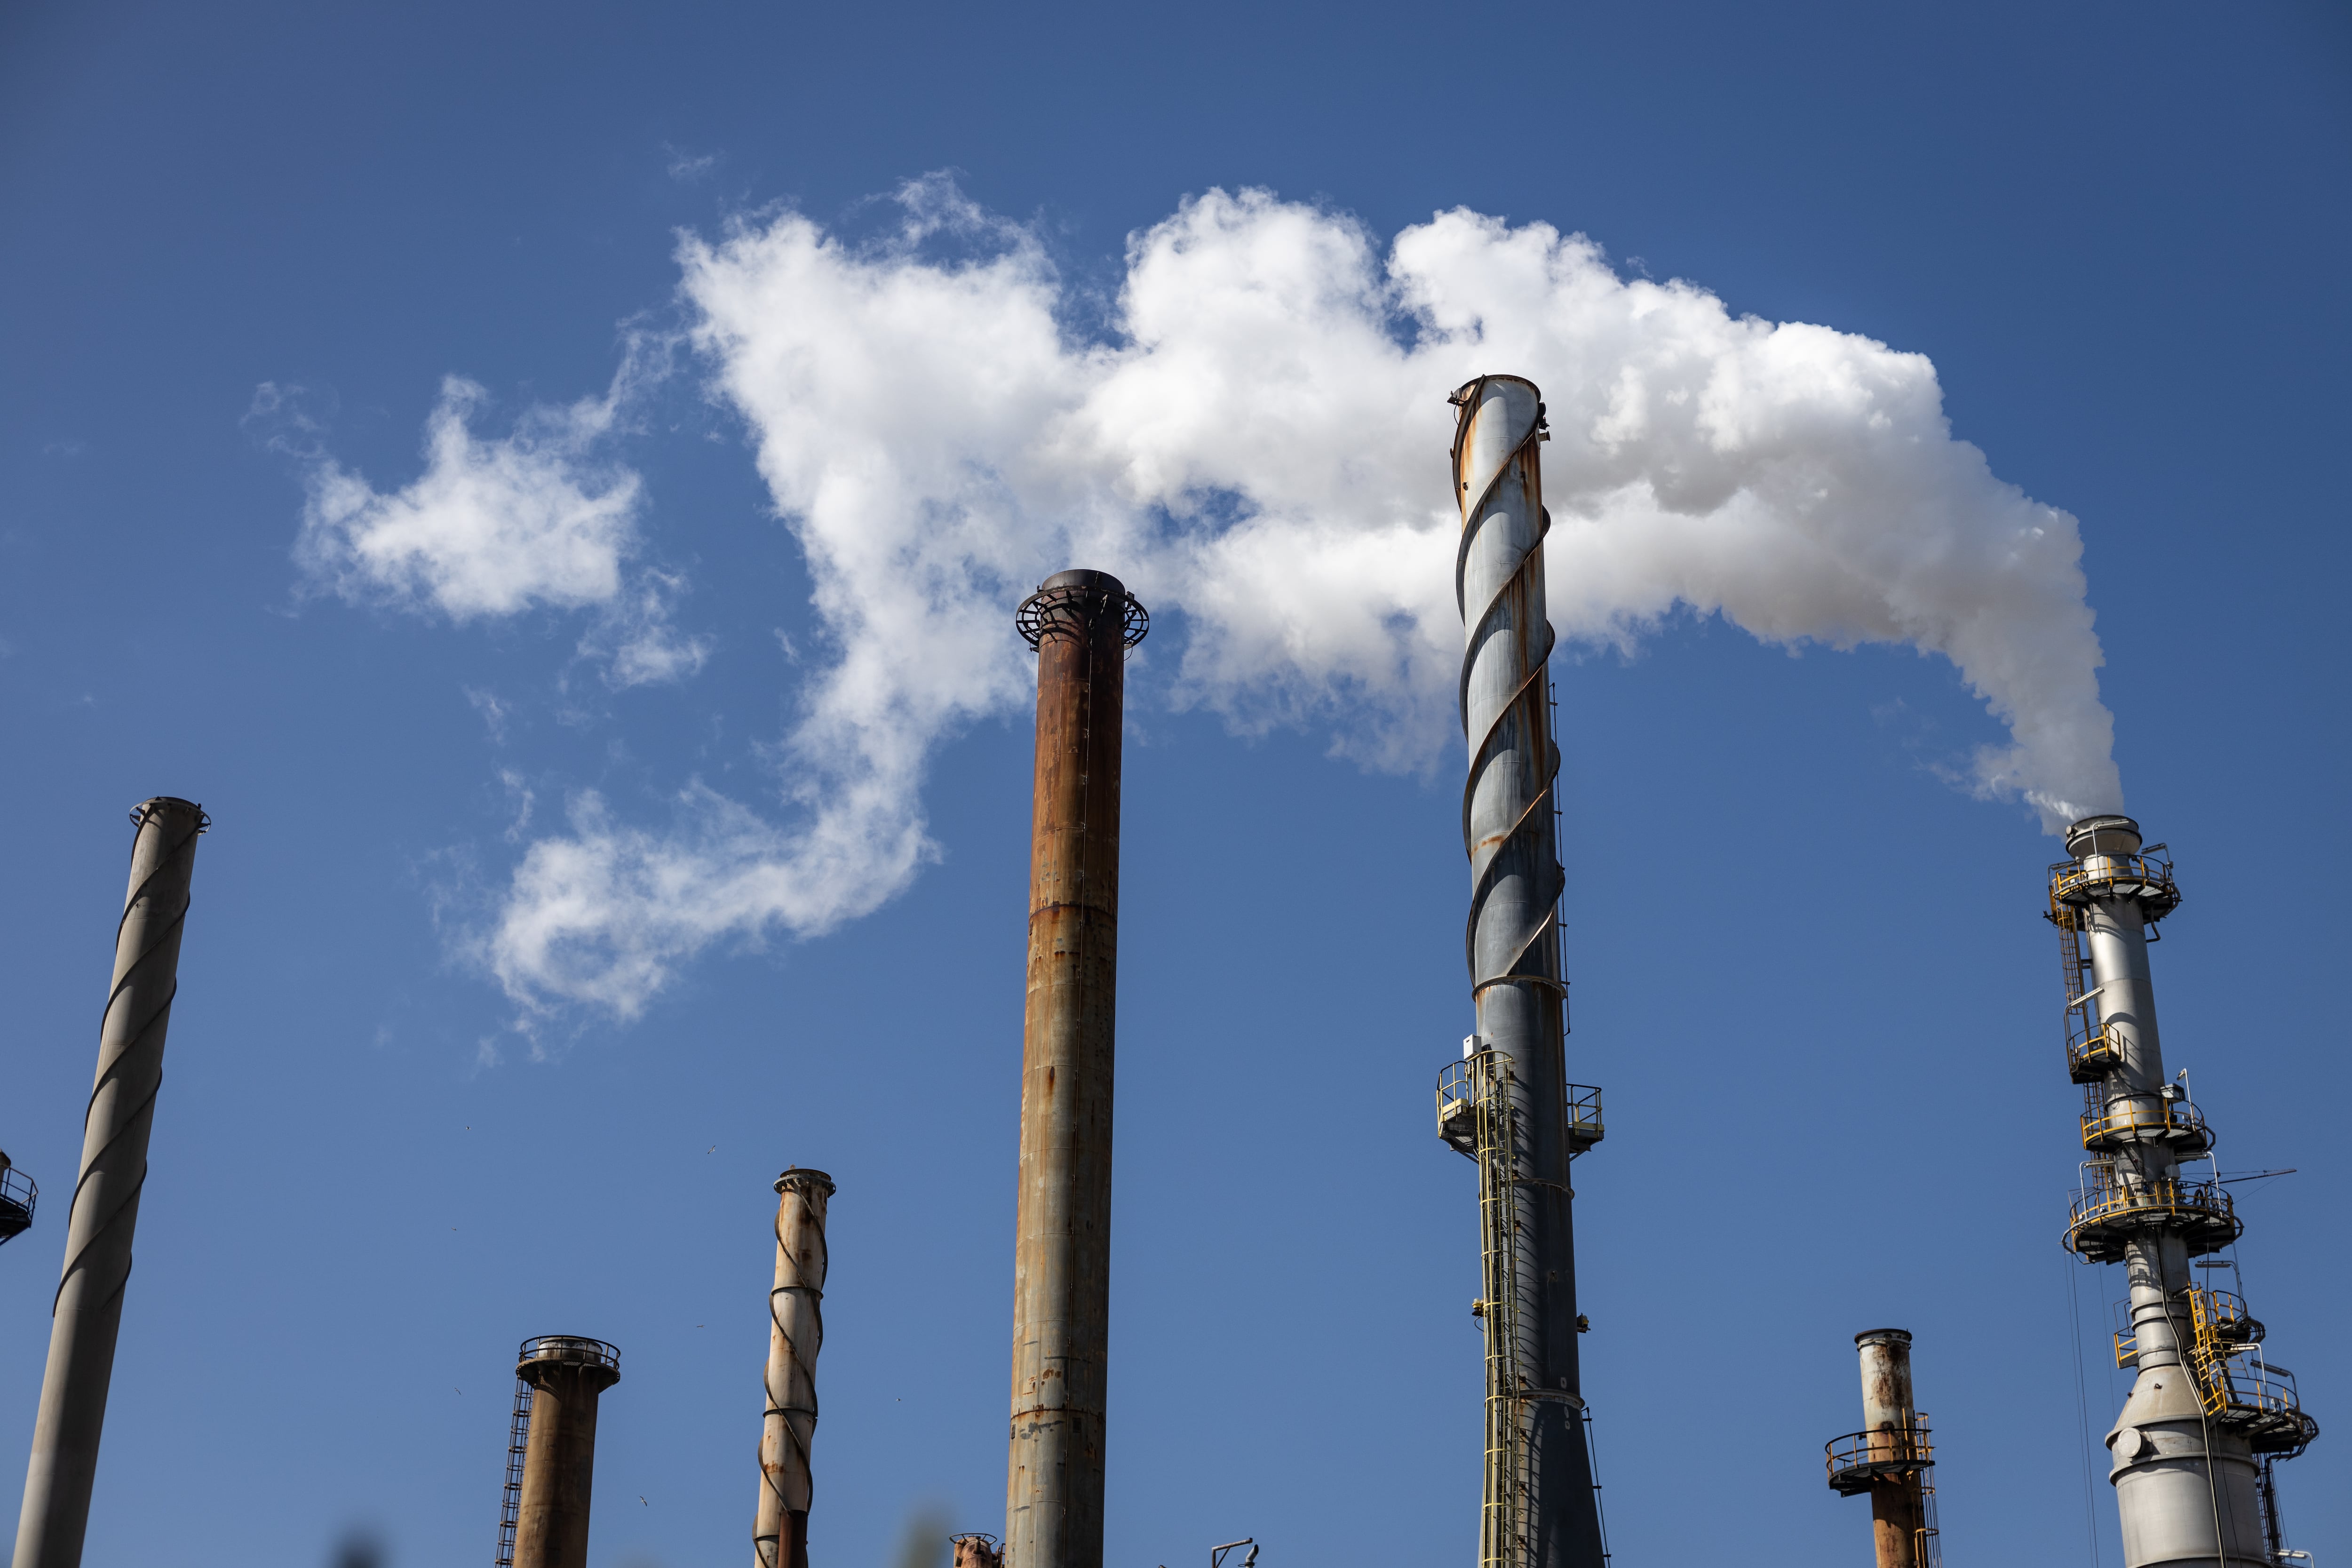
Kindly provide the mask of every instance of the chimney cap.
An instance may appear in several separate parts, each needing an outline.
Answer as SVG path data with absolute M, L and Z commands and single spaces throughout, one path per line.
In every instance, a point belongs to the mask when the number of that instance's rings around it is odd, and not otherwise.
M 774 1190 L 780 1194 L 785 1191 L 788 1185 L 800 1185 L 821 1187 L 823 1195 L 829 1197 L 837 1190 L 835 1183 L 828 1173 L 815 1169 L 793 1166 L 783 1171 L 774 1182 Z
M 2120 814 L 2101 814 L 2080 818 L 2067 829 L 2064 841 L 2068 854 L 2078 858 L 2089 855 L 2137 854 L 2143 845 L 2138 823 L 2130 816 Z
M 1874 1342 L 1896 1342 L 1906 1346 L 1912 1342 L 1912 1334 L 1907 1331 L 1892 1327 L 1862 1331 L 1853 1337 L 1857 1345 Z

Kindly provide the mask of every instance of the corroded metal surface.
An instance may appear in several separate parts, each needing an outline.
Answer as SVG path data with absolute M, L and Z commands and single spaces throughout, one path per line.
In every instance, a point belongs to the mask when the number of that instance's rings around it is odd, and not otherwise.
M 765 1405 L 760 1457 L 762 1474 L 754 1537 L 756 1568 L 807 1568 L 807 1521 L 812 1497 L 811 1448 L 819 1413 L 814 1374 L 824 1335 L 822 1300 L 829 1261 L 824 1231 L 828 1202 L 836 1188 L 827 1173 L 792 1167 L 775 1181 L 780 1202 L 774 1229 L 777 1246 L 770 1300 L 772 1333 L 764 1382 Z
M 516 1369 L 518 1377 L 533 1387 L 528 1440 L 523 1464 L 514 1568 L 585 1568 L 592 1506 L 594 1447 L 601 1394 L 619 1380 L 617 1351 L 601 1342 L 574 1336 L 551 1336 L 526 1342 Z
M 1564 996 L 1556 913 L 1564 877 L 1557 854 L 1553 786 L 1559 758 L 1551 736 L 1548 661 L 1554 637 L 1546 615 L 1542 540 L 1549 521 L 1542 505 L 1539 457 L 1545 414 L 1536 386 L 1516 376 L 1486 376 L 1459 388 L 1452 469 L 1463 521 L 1455 584 L 1466 637 L 1459 695 L 1469 757 L 1461 822 L 1473 879 L 1465 943 L 1480 1047 L 1508 1059 L 1512 1121 L 1511 1226 L 1517 1238 L 1514 1279 L 1487 1280 L 1486 1300 L 1510 1295 L 1512 1310 L 1488 1313 L 1487 1463 L 1480 1562 L 1515 1568 L 1599 1568 L 1604 1552 L 1585 1436 L 1578 1357 L 1564 1058 Z
M 1932 1461 L 1916 1407 L 1912 1381 L 1909 1332 L 1890 1328 L 1856 1335 L 1863 1393 L 1864 1436 L 1868 1450 L 1875 1568 L 1927 1568 L 1925 1559 L 1930 1541 L 1925 1511 L 1924 1472 Z
M 71 1202 L 64 1270 L 53 1304 L 53 1327 L 14 1557 L 14 1568 L 73 1568 L 80 1562 L 123 1301 L 171 1014 L 197 838 L 209 823 L 200 806 L 182 799 L 158 796 L 132 811 L 137 831 L 112 978 L 102 1019 L 98 1073 L 86 1117 L 80 1174 Z
M 1039 651 L 1019 1167 L 1018 1215 L 1004 1568 L 1100 1568 L 1102 1555 L 1121 737 L 1125 647 L 1141 632 L 1122 584 L 1105 574 L 1066 571 L 1051 578 L 1024 607 L 1020 627 Z

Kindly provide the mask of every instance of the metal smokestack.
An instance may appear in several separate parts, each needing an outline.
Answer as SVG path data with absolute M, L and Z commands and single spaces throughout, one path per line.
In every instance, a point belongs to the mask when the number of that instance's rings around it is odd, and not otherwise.
M 1124 655 L 1149 629 L 1145 611 L 1115 576 L 1076 569 L 1053 575 L 1020 607 L 1015 624 L 1039 655 L 1031 866 L 1004 1568 L 1101 1568 L 1103 1544 L 1118 873 Z
M 1929 1472 L 1934 1462 L 1928 1431 L 1914 1403 L 1910 1358 L 1911 1334 L 1900 1329 L 1881 1329 L 1857 1334 L 1864 1411 L 1864 1429 L 1833 1440 L 1827 1447 L 1828 1484 L 1843 1495 L 1870 1495 L 1876 1568 L 1939 1568 L 1940 1557 Z
M 1584 1091 L 1572 1113 L 1564 1068 L 1565 992 L 1556 910 L 1565 878 L 1557 852 L 1553 785 L 1559 756 L 1551 738 L 1548 660 L 1554 637 L 1546 616 L 1538 443 L 1545 438 L 1545 410 L 1535 384 L 1518 377 L 1486 375 L 1459 388 L 1452 472 L 1464 525 L 1456 562 L 1456 595 L 1466 630 L 1460 699 L 1470 762 L 1462 817 L 1474 886 L 1465 944 L 1478 1031 L 1459 1067 L 1482 1135 L 1463 1140 L 1480 1163 L 1486 1285 L 1481 1309 L 1486 1331 L 1486 1468 L 1479 1552 L 1483 1568 L 1601 1568 L 1604 1549 L 1583 1426 L 1569 1179 L 1570 1158 L 1600 1138 L 1598 1091 Z
M 101 1029 L 96 1085 L 86 1114 L 84 1152 L 70 1211 L 63 1275 L 53 1305 L 53 1327 L 15 1552 L 14 1568 L 76 1568 L 81 1557 L 142 1191 L 190 889 L 196 840 L 209 824 L 200 805 L 176 798 L 157 796 L 131 813 L 136 827 L 128 892 Z
M 760 1457 L 762 1478 L 755 1524 L 755 1568 L 807 1568 L 807 1521 L 812 1500 L 811 1447 L 819 1413 L 813 1374 L 824 1337 L 822 1299 L 829 1262 L 824 1228 L 828 1201 L 836 1187 L 826 1173 L 793 1167 L 781 1173 L 774 1185 L 780 1199 L 775 1225 L 776 1258 L 770 1300 L 772 1334 L 764 1381 L 765 1406 Z
M 2065 837 L 2069 858 L 2051 867 L 2049 919 L 2058 927 L 2065 986 L 2069 1075 L 2086 1090 L 2081 1124 L 2085 1181 L 2073 1203 L 2065 1246 L 2087 1262 L 2126 1265 L 2131 1327 L 2116 1337 L 2117 1364 L 2137 1368 L 2137 1380 L 2107 1439 L 2127 1568 L 2218 1563 L 2246 1568 L 2269 1563 L 2257 1466 L 2300 1454 L 2317 1433 L 2317 1423 L 2301 1409 L 2293 1374 L 2267 1361 L 2262 1330 L 2238 1290 L 2220 1290 L 2193 1273 L 2226 1269 L 2236 1285 L 2234 1247 L 2243 1226 L 2210 1162 L 2213 1135 L 2180 1085 L 2166 1077 L 2153 1000 L 2147 927 L 2177 909 L 2181 897 L 2161 845 L 2146 850 L 2136 821 L 2113 814 L 2076 821 Z M 2183 1168 L 2202 1160 L 2209 1165 L 2200 1180 Z
M 508 1519 L 501 1530 L 500 1568 L 585 1568 L 590 1521 L 595 1437 L 600 1394 L 619 1381 L 617 1349 L 603 1342 L 578 1336 L 544 1336 L 522 1342 L 516 1370 L 520 1386 L 529 1391 L 527 1404 L 519 1400 L 518 1426 L 528 1426 L 521 1436 L 519 1473 L 509 1475 Z

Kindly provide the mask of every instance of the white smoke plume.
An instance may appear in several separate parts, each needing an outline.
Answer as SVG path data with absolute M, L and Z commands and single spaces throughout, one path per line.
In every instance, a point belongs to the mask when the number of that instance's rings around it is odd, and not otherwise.
M 1984 797 L 2024 799 L 2049 827 L 2121 801 L 2074 519 L 1995 479 L 1979 450 L 1951 437 L 1931 362 L 1832 328 L 1739 318 L 1695 284 L 1621 279 L 1585 237 L 1453 210 L 1404 231 L 1385 249 L 1349 217 L 1255 191 L 1202 195 L 1129 242 L 1123 286 L 1098 331 L 1031 229 L 985 214 L 939 178 L 907 186 L 896 232 L 859 244 L 788 210 L 680 242 L 681 294 L 713 394 L 740 416 L 778 511 L 803 546 L 838 660 L 815 674 L 784 755 L 799 823 L 785 829 L 694 785 L 667 831 L 621 829 L 588 801 L 567 833 L 527 851 L 485 955 L 526 1008 L 579 1000 L 633 1016 L 685 957 L 719 938 L 824 931 L 903 889 L 929 853 L 919 792 L 930 748 L 962 723 L 1024 702 L 1031 679 L 1007 611 L 1044 574 L 1075 563 L 1116 570 L 1153 609 L 1185 613 L 1178 700 L 1212 707 L 1241 728 L 1328 721 L 1338 751 L 1379 767 L 1424 766 L 1461 744 L 1452 704 L 1462 632 L 1450 584 L 1458 519 L 1446 482 L 1447 391 L 1483 371 L 1527 374 L 1545 390 L 1554 438 L 1544 449 L 1550 613 L 1564 638 L 1625 646 L 1678 605 L 1721 616 L 1770 643 L 1903 644 L 1948 659 L 2010 735 L 1976 756 L 1968 785 Z

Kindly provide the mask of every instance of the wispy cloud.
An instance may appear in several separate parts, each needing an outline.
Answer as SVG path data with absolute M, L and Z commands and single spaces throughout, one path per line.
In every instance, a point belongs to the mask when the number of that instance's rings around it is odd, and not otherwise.
M 669 622 L 669 606 L 684 585 L 682 578 L 639 565 L 644 486 L 641 475 L 611 454 L 625 401 L 642 374 L 635 357 L 605 395 L 567 405 L 527 406 L 503 436 L 476 431 L 489 397 L 481 385 L 459 376 L 446 377 L 425 426 L 423 472 L 405 485 L 383 491 L 330 455 L 298 389 L 266 383 L 257 390 L 248 422 L 299 464 L 306 502 L 294 556 L 310 587 L 350 603 L 469 623 L 546 609 L 595 613 L 579 651 L 600 663 L 610 684 L 622 687 L 682 679 L 697 672 L 710 651 L 708 640 L 680 635 Z
M 722 159 L 719 153 L 692 154 L 668 143 L 664 143 L 664 152 L 667 157 L 666 172 L 669 178 L 682 184 L 695 183 L 714 172 Z

